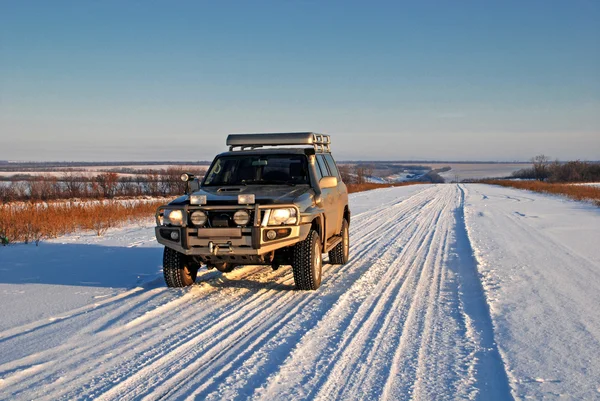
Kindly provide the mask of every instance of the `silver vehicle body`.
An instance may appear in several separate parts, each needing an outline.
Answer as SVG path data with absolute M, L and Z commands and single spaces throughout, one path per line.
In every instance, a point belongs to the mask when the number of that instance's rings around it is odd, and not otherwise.
M 343 218 L 350 222 L 350 211 L 348 205 L 348 191 L 340 176 L 330 153 L 330 140 L 328 136 L 314 133 L 292 133 L 288 134 L 252 134 L 230 135 L 227 141 L 230 151 L 219 154 L 212 163 L 210 171 L 218 159 L 226 157 L 249 157 L 275 155 L 300 155 L 307 158 L 308 185 L 250 185 L 212 186 L 206 185 L 206 176 L 198 189 L 159 208 L 156 214 L 156 237 L 159 243 L 182 254 L 197 257 L 202 263 L 211 264 L 221 263 L 242 264 L 273 264 L 276 258 L 275 252 L 292 246 L 306 238 L 312 228 L 317 231 L 322 242 L 322 248 L 325 253 L 341 242 L 340 234 Z M 251 217 L 248 224 L 239 227 L 230 223 L 224 228 L 210 223 L 211 219 L 231 217 L 237 210 L 245 210 Z M 293 209 L 297 217 L 294 224 L 268 225 L 271 211 L 282 208 Z M 165 224 L 164 213 L 180 209 L 183 216 L 180 226 Z M 206 214 L 208 223 L 202 226 L 195 226 L 190 219 L 191 213 L 199 210 Z M 254 204 L 238 203 L 247 195 L 254 195 Z M 192 204 L 190 199 L 201 199 L 204 204 Z M 287 147 L 298 145 L 305 147 Z M 276 146 L 271 149 L 264 146 Z M 274 240 L 268 237 L 275 235 Z

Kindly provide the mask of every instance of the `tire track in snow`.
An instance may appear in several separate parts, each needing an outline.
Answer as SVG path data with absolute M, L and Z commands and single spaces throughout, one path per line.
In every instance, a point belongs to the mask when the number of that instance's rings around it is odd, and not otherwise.
M 213 382 L 212 378 L 215 374 L 214 373 L 198 372 L 197 366 L 200 366 L 204 360 L 202 357 L 199 361 L 192 362 L 190 367 L 187 367 L 177 376 L 185 378 L 182 380 L 175 377 L 169 380 L 165 386 L 168 392 L 167 394 L 171 394 L 176 388 L 177 390 L 179 383 L 183 385 L 186 378 L 193 375 L 194 381 L 203 382 L 204 386 L 206 383 L 201 377 L 205 377 L 208 382 Z M 318 293 L 302 293 L 300 305 L 291 305 L 292 309 L 291 314 L 289 310 L 284 317 L 278 316 L 279 322 L 285 322 L 287 321 L 286 317 L 293 316 L 298 309 L 301 309 L 301 306 L 306 304 L 314 299 L 320 296 Z M 286 297 L 284 296 L 272 307 L 274 309 L 286 311 L 285 307 L 288 302 L 283 302 Z M 360 247 L 360 245 L 365 243 L 367 244 L 366 248 L 369 249 L 371 244 L 370 235 L 366 235 L 361 243 L 361 240 L 354 247 Z M 218 358 L 221 358 L 221 355 L 230 355 L 228 346 L 223 346 L 223 350 Z M 272 329 L 271 324 L 262 324 L 266 328 L 267 332 L 276 331 L 276 329 Z M 243 345 L 255 338 L 255 336 L 252 336 L 246 339 L 246 335 L 243 335 L 244 340 Z M 377 226 L 369 225 L 373 231 L 382 230 L 382 226 Z M 160 389 L 154 389 L 152 398 L 156 398 L 156 392 L 161 393 Z M 184 358 L 186 360 L 195 360 L 192 356 Z M 228 342 L 237 339 L 235 338 L 227 337 Z M 156 366 L 154 370 L 159 371 L 163 369 Z M 163 366 L 165 365 L 165 361 L 161 361 L 159 365 Z M 213 358 L 210 363 L 215 365 L 215 359 Z M 389 229 L 393 228 L 394 224 L 389 224 L 390 228 Z M 181 365 L 181 360 L 178 360 L 178 365 Z M 203 370 L 213 370 L 209 367 Z M 259 331 L 256 332 L 260 334 L 266 334 Z M 141 380 L 137 376 L 134 380 Z M 149 374 L 144 374 L 147 376 L 153 376 Z M 425 203 L 430 202 L 427 199 Z M 190 369 L 193 373 L 188 372 Z M 136 397 L 140 396 L 136 393 Z M 144 389 L 147 389 L 147 385 Z
M 269 268 L 247 267 L 222 276 L 205 275 L 209 279 L 186 290 L 151 289 L 114 303 L 100 316 L 93 315 L 87 327 L 75 333 L 62 345 L 1 366 L 0 370 L 10 379 L 19 370 L 27 373 L 3 388 L 9 398 L 62 399 L 230 399 L 288 399 L 301 397 L 310 399 L 389 398 L 441 399 L 458 397 L 475 398 L 474 386 L 480 386 L 479 365 L 471 361 L 480 339 L 469 335 L 470 321 L 459 308 L 458 275 L 452 269 L 451 252 L 457 230 L 454 211 L 461 205 L 457 186 L 441 185 L 424 189 L 403 200 L 396 199 L 354 216 L 351 223 L 351 261 L 345 266 L 324 265 L 323 285 L 317 292 L 301 293 L 289 290 L 294 282 L 289 266 L 272 272 Z M 44 370 L 26 369 L 43 364 Z M 86 319 L 85 313 L 69 319 Z
M 431 235 L 439 216 L 436 199 L 430 206 L 415 214 L 416 220 L 407 223 L 408 231 L 399 230 L 392 239 L 392 243 L 362 281 L 357 280 L 354 286 L 348 289 L 341 300 L 320 323 L 314 332 L 309 333 L 289 360 L 275 376 L 278 380 L 257 395 L 264 398 L 277 394 L 285 399 L 300 397 L 323 399 L 335 398 L 376 397 L 377 390 L 363 384 L 367 381 L 377 381 L 377 365 L 386 363 L 388 347 L 393 349 L 395 335 L 386 339 L 387 330 L 402 327 L 402 320 L 409 308 L 398 307 L 411 304 L 415 293 L 413 284 L 421 274 L 419 255 L 429 247 Z M 401 271 L 403 264 L 408 266 L 406 270 Z M 312 368 L 306 372 L 306 365 Z M 406 247 L 398 246 L 406 242 Z M 307 356 L 312 354 L 314 361 Z M 375 394 L 367 392 L 374 389 Z M 302 363 L 294 359 L 303 359 Z M 308 392 L 304 389 L 316 389 Z M 321 392 L 316 394 L 321 387 Z
M 82 364 L 91 365 L 89 361 L 93 361 L 92 366 L 87 366 L 92 369 L 111 369 L 112 364 L 120 368 L 139 369 L 139 360 L 143 361 L 141 365 L 145 365 L 150 361 L 157 359 L 184 343 L 193 333 L 202 328 L 187 323 L 192 315 L 197 319 L 199 312 L 191 305 L 189 310 L 181 316 L 171 313 L 160 316 L 158 321 L 149 320 L 156 327 L 159 322 L 162 330 L 177 327 L 189 336 L 183 338 L 180 334 L 166 339 L 161 337 L 160 344 L 147 336 L 140 336 L 133 340 L 127 338 L 128 349 L 123 352 L 114 352 L 114 348 L 124 339 L 112 330 L 110 340 L 101 337 L 98 342 L 87 339 L 79 346 L 70 343 L 61 348 L 50 350 L 50 357 L 46 358 L 54 361 L 61 369 L 46 369 L 41 378 L 37 376 L 38 382 L 23 381 L 19 387 L 23 389 L 29 388 L 33 385 L 40 385 L 46 383 L 53 383 L 58 380 L 66 380 L 61 371 L 75 369 Z M 362 221 L 365 226 L 366 235 L 361 243 L 367 245 L 364 250 L 358 250 L 359 253 L 369 251 L 372 244 L 366 241 L 370 238 L 369 231 L 380 229 L 373 219 L 367 219 L 365 215 L 362 220 L 358 219 L 352 223 L 360 227 Z M 181 297 L 174 300 L 169 299 L 168 307 L 163 308 L 165 312 L 179 305 L 184 305 L 196 297 L 197 287 L 193 287 L 191 296 L 188 291 Z M 119 376 L 112 376 L 111 380 L 105 379 L 105 374 L 100 377 L 94 377 L 94 389 L 103 382 L 108 386 L 113 387 L 119 380 Z M 153 326 L 143 325 L 137 329 L 123 332 L 129 337 L 135 338 L 138 333 L 151 330 Z M 73 379 L 72 384 L 81 385 L 92 378 L 85 375 Z M 105 325 L 112 320 L 118 319 L 118 316 L 108 314 L 103 320 Z M 65 392 L 60 390 L 55 393 L 50 392 L 45 394 L 49 398 L 58 397 Z M 138 367 L 133 367 L 126 363 L 118 363 L 123 360 L 138 361 Z M 204 285 L 201 291 L 210 292 L 207 297 L 218 290 L 211 291 Z M 133 352 L 145 342 L 147 346 L 140 351 Z M 373 210 L 369 215 L 377 214 L 379 210 Z M 132 372 L 125 369 L 120 369 L 125 374 Z M 270 278 L 272 272 L 268 271 L 266 278 Z M 220 320 L 216 319 L 213 324 L 220 324 Z M 242 273 L 239 278 L 248 276 Z M 201 296 L 196 302 L 202 302 Z M 164 352 L 154 352 L 160 349 Z M 231 274 L 238 274 L 239 270 Z M 235 301 L 227 298 L 227 301 Z

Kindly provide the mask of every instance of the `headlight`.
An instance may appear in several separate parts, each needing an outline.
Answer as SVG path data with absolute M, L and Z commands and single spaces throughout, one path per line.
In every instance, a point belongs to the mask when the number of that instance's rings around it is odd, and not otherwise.
M 182 210 L 173 210 L 165 209 L 164 212 L 164 220 L 163 220 L 165 225 L 170 225 L 179 226 L 183 225 L 183 214 Z
M 243 210 L 239 210 L 235 212 L 233 219 L 235 223 L 236 224 L 240 226 L 244 226 L 248 224 L 250 219 L 249 213 L 247 211 Z
M 195 212 L 191 213 L 190 218 L 191 222 L 196 226 L 204 226 L 206 223 L 207 219 L 207 215 L 202 211 L 193 211 Z
M 297 220 L 296 209 L 292 208 L 283 208 L 279 209 L 272 209 L 270 215 L 269 219 L 267 224 L 270 226 L 275 225 L 285 225 L 296 224 Z

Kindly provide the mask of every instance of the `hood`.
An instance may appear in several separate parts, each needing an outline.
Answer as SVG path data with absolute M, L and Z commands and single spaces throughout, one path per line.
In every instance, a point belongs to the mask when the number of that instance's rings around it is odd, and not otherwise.
M 293 203 L 296 198 L 311 190 L 310 185 L 287 186 L 289 185 L 251 185 L 247 186 L 226 186 L 222 187 L 216 186 L 204 187 L 193 193 L 196 195 L 207 195 L 207 205 L 238 205 L 238 195 L 243 194 L 255 194 L 255 199 L 257 204 L 278 204 Z M 184 204 L 188 202 L 189 197 L 186 195 L 176 199 L 170 204 Z

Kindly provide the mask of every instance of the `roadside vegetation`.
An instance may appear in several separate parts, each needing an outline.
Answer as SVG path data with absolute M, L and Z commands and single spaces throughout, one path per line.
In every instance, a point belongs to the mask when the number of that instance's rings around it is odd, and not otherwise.
M 124 224 L 144 221 L 151 217 L 159 206 L 165 203 L 165 199 L 155 200 L 132 200 L 128 201 L 62 202 L 58 203 L 30 202 L 15 204 L 0 204 L 0 242 L 4 245 L 14 242 L 33 243 L 37 244 L 42 240 L 56 237 L 81 230 L 93 231 L 96 235 L 101 236 L 111 227 L 117 227 Z
M 531 159 L 533 165 L 529 168 L 518 170 L 512 174 L 512 179 L 491 179 L 479 181 L 488 184 L 499 185 L 538 192 L 566 196 L 577 201 L 589 201 L 600 207 L 600 186 L 584 185 L 593 182 L 600 182 L 600 163 L 584 162 L 586 161 L 552 162 L 546 155 L 539 155 Z
M 549 156 L 539 155 L 532 159 L 532 168 L 518 170 L 512 174 L 512 178 L 536 180 L 552 183 L 572 183 L 595 182 L 600 182 L 600 163 L 595 163 L 576 160 L 577 161 L 562 162 L 558 161 L 550 162 Z
M 56 237 L 78 231 L 91 231 L 100 237 L 110 228 L 146 220 L 153 216 L 157 208 L 185 191 L 186 183 L 181 181 L 180 175 L 190 169 L 175 167 L 169 169 L 148 171 L 143 174 L 125 176 L 110 171 L 89 177 L 80 172 L 67 171 L 60 175 L 16 176 L 6 178 L 0 184 L 0 244 L 5 245 L 16 242 L 39 244 L 42 240 Z M 204 175 L 204 170 L 191 171 L 198 175 Z
M 590 201 L 600 207 L 600 187 L 588 185 L 581 185 L 554 183 L 550 183 L 533 180 L 529 181 L 501 180 L 484 180 L 483 183 L 508 187 L 544 193 L 567 196 L 572 199 L 580 201 Z

